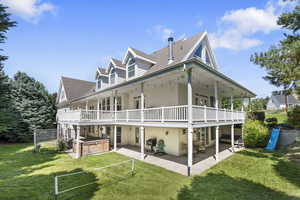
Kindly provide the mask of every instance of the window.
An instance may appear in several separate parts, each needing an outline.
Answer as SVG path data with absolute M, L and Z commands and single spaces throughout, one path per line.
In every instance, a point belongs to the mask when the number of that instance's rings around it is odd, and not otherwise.
M 117 143 L 121 143 L 121 133 L 122 131 L 121 127 L 117 127 L 117 135 L 116 133 L 117 137 Z
M 135 60 L 133 58 L 129 58 L 131 59 L 129 60 L 127 69 L 128 71 L 128 78 L 130 78 L 134 76 L 135 76 Z
M 105 110 L 105 99 L 102 99 L 102 108 L 100 109 Z
M 97 86 L 98 89 L 102 88 L 101 87 L 101 79 L 98 79 Z
M 139 128 L 135 128 L 135 143 L 138 144 L 139 142 Z
M 118 96 L 117 99 L 117 111 L 121 110 L 122 108 L 122 100 L 120 96 Z M 115 100 L 114 98 L 114 102 L 113 103 L 115 109 Z M 117 97 L 113 97 L 115 98 Z
M 202 45 L 200 45 L 196 50 L 194 54 L 194 56 L 199 57 L 201 58 L 202 56 Z
M 115 74 L 115 68 L 112 68 L 110 75 L 110 84 L 114 84 L 115 82 L 115 76 L 116 72 Z
M 206 63 L 209 65 L 211 65 L 210 57 L 209 56 L 208 51 L 206 51 Z
M 107 97 L 106 104 L 106 110 L 110 110 L 110 97 Z

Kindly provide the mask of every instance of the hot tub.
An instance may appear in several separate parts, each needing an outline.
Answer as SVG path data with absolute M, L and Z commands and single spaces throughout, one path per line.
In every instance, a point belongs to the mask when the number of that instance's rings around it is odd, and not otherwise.
M 100 153 L 109 151 L 109 139 L 93 138 L 88 138 L 84 139 L 80 139 L 79 141 L 79 145 L 80 157 L 92 154 Z M 74 141 L 73 146 L 73 152 L 76 153 L 77 153 L 77 149 L 76 141 Z

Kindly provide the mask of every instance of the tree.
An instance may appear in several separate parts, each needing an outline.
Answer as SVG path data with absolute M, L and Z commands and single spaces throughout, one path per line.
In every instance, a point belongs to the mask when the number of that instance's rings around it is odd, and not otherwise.
M 12 86 L 12 94 L 14 101 L 14 107 L 18 110 L 22 117 L 24 122 L 29 125 L 30 134 L 32 134 L 35 129 L 41 129 L 48 128 L 52 127 L 55 120 L 55 112 L 56 114 L 55 108 L 53 104 L 53 100 L 51 96 L 45 88 L 43 84 L 30 77 L 25 73 L 21 72 L 17 72 L 13 79 Z
M 249 105 L 248 104 L 249 109 L 250 107 L 252 111 L 257 111 L 266 110 L 268 99 L 269 101 L 269 97 L 265 97 L 267 98 L 260 98 L 252 99 Z
M 11 88 L 9 79 L 7 75 L 5 75 L 4 70 L 4 66 L 3 62 L 7 59 L 7 56 L 1 55 L 0 56 L 0 140 L 2 137 L 4 132 L 11 130 L 14 126 L 12 119 L 14 117 L 14 113 L 12 112 L 12 108 L 10 94 Z M 6 7 L 5 7 L 0 4 L 0 43 L 4 43 L 6 38 L 6 35 L 5 35 L 10 28 L 16 25 L 16 23 L 10 20 L 9 16 L 10 16 L 6 11 Z M 4 50 L 0 49 L 0 53 Z
M 282 13 L 277 22 L 279 26 L 280 25 L 284 28 L 291 30 L 291 34 L 284 34 L 284 39 L 277 44 L 276 45 L 272 45 L 268 51 L 259 53 L 252 55 L 250 60 L 255 64 L 259 65 L 267 71 L 267 76 L 263 77 L 264 79 L 268 81 L 272 84 L 278 87 L 283 87 L 283 94 L 285 95 L 286 111 L 288 110 L 287 96 L 294 90 L 298 87 L 299 82 L 300 78 L 300 35 L 297 33 L 300 29 L 300 7 L 298 4 L 294 9 L 294 10 L 288 13 Z

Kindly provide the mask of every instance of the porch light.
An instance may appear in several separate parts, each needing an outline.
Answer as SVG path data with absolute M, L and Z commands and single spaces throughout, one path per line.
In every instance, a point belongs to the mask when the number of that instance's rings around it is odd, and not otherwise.
M 168 135 L 170 133 L 167 131 L 166 130 L 165 135 Z

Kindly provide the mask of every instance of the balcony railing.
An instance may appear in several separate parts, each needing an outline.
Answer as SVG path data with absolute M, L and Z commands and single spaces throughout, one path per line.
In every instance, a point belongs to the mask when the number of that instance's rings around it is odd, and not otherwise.
M 181 106 L 173 106 L 153 108 L 127 110 L 115 111 L 91 110 L 76 110 L 62 111 L 58 112 L 57 116 L 60 121 L 72 121 L 95 122 L 159 122 L 187 122 L 188 118 L 188 105 L 183 105 Z M 201 106 L 195 106 L 195 104 L 192 108 L 193 122 L 217 122 L 236 121 L 240 121 L 245 119 L 245 113 L 242 111 L 233 111 L 225 109 L 219 109 L 211 107 Z

